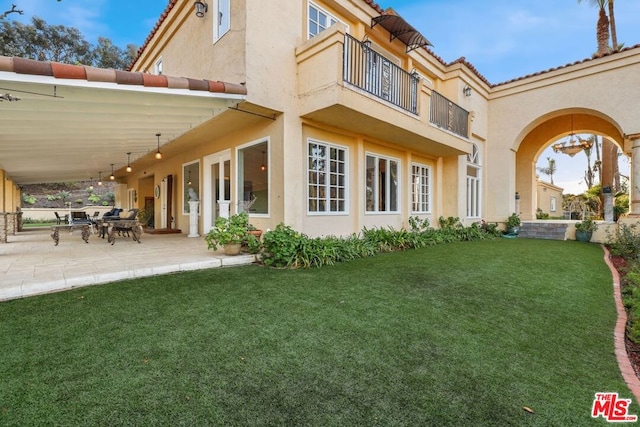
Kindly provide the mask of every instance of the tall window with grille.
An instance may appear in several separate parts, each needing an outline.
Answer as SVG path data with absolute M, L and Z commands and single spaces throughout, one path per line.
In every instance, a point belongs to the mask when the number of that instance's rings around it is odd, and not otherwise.
M 412 166 L 412 213 L 417 214 L 431 213 L 430 196 L 430 188 L 431 184 L 430 179 L 431 172 L 429 167 L 421 164 L 414 163 Z
M 312 2 L 308 2 L 308 38 L 311 39 L 312 38 L 332 25 L 338 22 L 338 19 L 319 7 L 319 6 Z
M 348 159 L 348 152 L 346 148 L 309 139 L 308 146 L 308 214 L 343 214 L 348 212 L 347 193 Z
M 472 143 L 472 153 L 467 155 L 467 218 L 480 218 L 481 214 L 481 161 L 479 148 L 476 143 Z
M 375 212 L 386 213 L 399 213 L 399 208 L 400 188 L 399 179 L 400 173 L 399 162 L 397 159 L 389 158 L 373 154 L 366 154 L 365 189 L 366 212 L 371 213 Z

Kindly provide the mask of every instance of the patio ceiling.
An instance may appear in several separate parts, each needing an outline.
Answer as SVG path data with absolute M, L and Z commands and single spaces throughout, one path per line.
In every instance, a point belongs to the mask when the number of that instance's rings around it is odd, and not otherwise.
M 80 78 L 63 79 L 49 76 L 0 71 L 0 99 L 16 97 L 21 100 L 0 102 L 0 166 L 17 185 L 35 183 L 96 179 L 101 171 L 103 178 L 111 173 L 111 163 L 116 170 L 126 166 L 127 153 L 131 151 L 131 163 L 154 152 L 157 147 L 157 133 L 161 133 L 160 147 L 206 122 L 245 99 L 243 94 L 214 92 L 209 90 L 171 87 L 149 87 L 145 75 L 145 84 L 116 82 L 90 81 Z M 214 83 L 200 80 L 182 79 L 193 84 Z M 119 77 L 141 74 L 139 73 L 117 72 Z

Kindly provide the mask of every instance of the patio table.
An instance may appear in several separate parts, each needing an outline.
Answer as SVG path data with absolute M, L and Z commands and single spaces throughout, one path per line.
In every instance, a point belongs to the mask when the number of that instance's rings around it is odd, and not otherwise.
M 54 241 L 56 247 L 59 242 L 59 233 L 60 229 L 64 229 L 69 231 L 71 235 L 74 229 L 80 229 L 82 238 L 87 244 L 90 233 L 90 224 L 84 223 L 71 224 L 60 224 L 51 226 L 51 236 Z
M 143 232 L 142 227 L 140 223 L 137 219 L 129 220 L 119 219 L 117 220 L 102 220 L 102 231 L 106 226 L 107 230 L 108 241 L 112 246 L 115 242 L 115 232 L 131 232 L 133 240 L 141 244 L 140 238 Z

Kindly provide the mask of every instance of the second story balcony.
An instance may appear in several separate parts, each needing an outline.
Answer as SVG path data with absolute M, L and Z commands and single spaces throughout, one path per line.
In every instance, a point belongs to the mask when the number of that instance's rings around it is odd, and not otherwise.
M 417 99 L 418 95 L 418 85 L 421 78 L 416 74 L 410 74 L 379 53 L 372 49 L 370 42 L 360 42 L 348 34 L 345 34 L 343 68 L 343 78 L 344 82 L 351 84 L 377 97 L 393 104 L 404 110 L 414 114 L 418 113 Z
M 337 127 L 351 130 L 439 156 L 467 154 L 469 150 L 469 113 L 454 102 L 427 87 L 423 79 L 416 73 L 410 73 L 400 67 L 397 62 L 384 56 L 372 49 L 369 43 L 360 41 L 346 33 L 345 27 L 335 25 L 305 43 L 296 50 L 298 84 L 297 91 L 300 102 L 301 116 Z

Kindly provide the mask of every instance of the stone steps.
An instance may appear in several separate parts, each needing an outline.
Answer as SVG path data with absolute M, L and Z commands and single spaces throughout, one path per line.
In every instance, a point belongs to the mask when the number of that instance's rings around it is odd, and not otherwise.
M 521 226 L 518 237 L 525 238 L 546 239 L 553 240 L 565 240 L 567 225 L 568 224 L 539 222 L 523 222 Z

